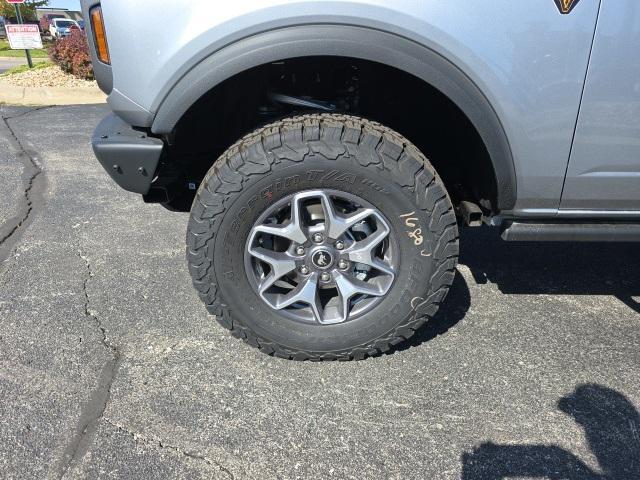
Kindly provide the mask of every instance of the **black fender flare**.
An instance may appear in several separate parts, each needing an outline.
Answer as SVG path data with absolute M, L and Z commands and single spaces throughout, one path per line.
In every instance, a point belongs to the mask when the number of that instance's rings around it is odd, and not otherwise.
M 225 80 L 248 69 L 276 61 L 299 57 L 316 56 L 333 56 L 350 57 L 377 62 L 402 70 L 419 78 L 442 92 L 462 110 L 478 131 L 489 153 L 496 177 L 498 208 L 504 210 L 513 208 L 516 200 L 516 176 L 512 153 L 507 136 L 498 115 L 484 93 L 464 72 L 450 61 L 432 49 L 401 36 L 370 28 L 345 25 L 307 25 L 276 29 L 248 37 L 216 51 L 187 72 L 172 88 L 158 107 L 151 131 L 156 134 L 166 134 L 171 132 L 188 109 L 210 90 Z

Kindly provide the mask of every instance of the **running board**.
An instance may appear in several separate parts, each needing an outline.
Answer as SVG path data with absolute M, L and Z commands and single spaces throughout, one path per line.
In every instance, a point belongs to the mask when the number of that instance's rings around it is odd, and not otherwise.
M 511 221 L 503 223 L 502 239 L 506 241 L 563 241 L 586 242 L 640 242 L 640 224 L 624 223 L 536 223 Z

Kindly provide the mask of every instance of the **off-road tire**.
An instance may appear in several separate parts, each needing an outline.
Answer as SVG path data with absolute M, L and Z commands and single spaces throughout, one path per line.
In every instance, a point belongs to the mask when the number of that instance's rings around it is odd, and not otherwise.
M 214 164 L 202 182 L 193 203 L 187 234 L 187 258 L 194 285 L 209 312 L 236 337 L 267 354 L 294 360 L 358 360 L 388 352 L 411 337 L 435 314 L 453 282 L 458 255 L 458 231 L 452 203 L 442 182 L 429 162 L 417 148 L 399 134 L 377 123 L 360 118 L 342 115 L 318 114 L 285 119 L 249 134 L 228 149 Z M 308 340 L 302 333 L 295 338 L 292 325 L 291 341 L 287 336 L 289 326 L 278 325 L 277 333 L 266 324 L 267 306 L 256 312 L 245 305 L 261 299 L 248 286 L 244 273 L 225 263 L 245 248 L 246 238 L 236 238 L 239 233 L 250 228 L 267 203 L 294 191 L 318 187 L 319 179 L 307 182 L 303 172 L 308 170 L 321 171 L 322 186 L 360 192 L 373 203 L 387 203 L 381 210 L 393 221 L 394 234 L 403 242 L 403 259 L 398 277 L 403 277 L 404 291 L 394 293 L 395 305 L 390 307 L 394 313 L 378 318 L 360 333 L 348 331 L 349 344 L 334 344 L 324 338 L 322 329 L 352 327 L 318 325 Z M 403 204 L 413 220 L 390 213 L 397 204 Z M 350 186 L 336 180 L 345 169 L 359 173 L 356 177 L 347 175 Z M 421 227 L 424 244 L 409 234 Z M 286 186 L 286 178 L 297 178 L 298 184 Z M 257 190 L 258 184 L 270 187 Z

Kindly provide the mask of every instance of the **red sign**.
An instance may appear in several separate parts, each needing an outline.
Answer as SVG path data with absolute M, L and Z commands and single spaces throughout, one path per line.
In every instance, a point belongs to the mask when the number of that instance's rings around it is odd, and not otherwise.
M 25 0 L 5 0 L 9 3 L 12 4 L 21 4 L 25 2 Z
M 39 26 L 31 24 L 7 24 L 5 26 L 7 33 L 17 34 L 34 33 L 39 33 Z

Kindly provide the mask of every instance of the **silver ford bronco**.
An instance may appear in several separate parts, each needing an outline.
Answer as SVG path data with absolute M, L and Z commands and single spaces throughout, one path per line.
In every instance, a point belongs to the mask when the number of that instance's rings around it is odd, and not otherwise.
M 160 0 L 82 0 L 96 77 L 114 113 L 102 120 L 93 137 L 94 153 L 111 177 L 123 188 L 174 211 L 190 212 L 186 253 L 194 285 L 210 313 L 233 334 L 267 354 L 298 360 L 360 359 L 385 352 L 409 338 L 434 315 L 452 283 L 458 255 L 458 228 L 485 225 L 500 229 L 504 241 L 639 241 L 640 231 L 640 3 L 636 0 L 357 0 L 239 0 L 232 2 Z M 157 28 L 165 23 L 171 11 L 170 28 Z

